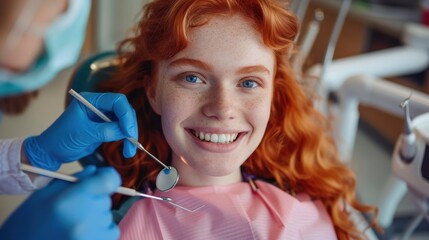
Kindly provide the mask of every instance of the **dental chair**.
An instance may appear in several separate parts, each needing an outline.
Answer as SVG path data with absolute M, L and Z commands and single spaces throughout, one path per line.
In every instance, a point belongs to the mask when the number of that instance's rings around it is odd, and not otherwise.
M 102 52 L 94 55 L 80 63 L 76 69 L 70 80 L 70 83 L 67 90 L 72 88 L 78 92 L 85 91 L 92 91 L 96 90 L 97 83 L 110 76 L 114 71 L 115 67 L 118 63 L 116 57 L 116 51 L 108 51 L 106 52 Z M 71 100 L 67 98 L 67 104 Z

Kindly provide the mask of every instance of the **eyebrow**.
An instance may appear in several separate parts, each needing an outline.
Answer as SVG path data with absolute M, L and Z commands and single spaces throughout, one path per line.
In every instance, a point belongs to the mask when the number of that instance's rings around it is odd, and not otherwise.
M 270 72 L 265 66 L 261 65 L 254 65 L 256 66 L 252 66 L 244 67 L 242 68 L 237 71 L 238 74 L 246 74 L 250 73 L 257 72 L 265 73 L 269 75 L 270 73 Z
M 180 58 L 173 61 L 168 65 L 173 66 L 180 66 L 189 65 L 206 70 L 207 71 L 212 71 L 213 67 L 210 65 L 206 63 L 199 60 L 187 58 Z M 267 73 L 269 76 L 270 72 L 265 66 L 261 65 L 256 65 L 252 66 L 248 66 L 241 68 L 235 72 L 238 74 L 246 74 L 256 72 Z
M 203 69 L 207 71 L 211 71 L 213 67 L 208 64 L 198 60 L 187 58 L 180 58 L 178 59 L 173 61 L 168 65 L 173 66 L 181 66 L 188 65 L 195 66 L 195 67 Z

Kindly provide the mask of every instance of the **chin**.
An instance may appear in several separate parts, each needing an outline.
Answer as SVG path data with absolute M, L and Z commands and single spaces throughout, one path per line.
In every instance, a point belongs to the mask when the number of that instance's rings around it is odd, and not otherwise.
M 240 173 L 240 177 L 241 176 L 240 169 L 240 165 L 234 166 L 232 164 L 228 165 L 221 165 L 223 166 L 218 165 L 214 164 L 216 165 L 208 166 L 207 165 L 199 169 L 197 171 L 201 173 L 210 177 L 229 177 L 234 175 L 238 173 Z
M 232 177 L 240 176 L 241 180 L 241 166 L 246 159 L 240 159 L 236 156 L 229 156 L 226 158 L 223 156 L 214 156 L 206 157 L 199 155 L 198 156 L 192 155 L 188 155 L 187 157 L 181 158 L 182 162 L 186 162 L 186 168 L 190 168 L 190 172 L 194 172 L 194 174 L 202 176 L 213 177 L 229 177 L 234 176 Z

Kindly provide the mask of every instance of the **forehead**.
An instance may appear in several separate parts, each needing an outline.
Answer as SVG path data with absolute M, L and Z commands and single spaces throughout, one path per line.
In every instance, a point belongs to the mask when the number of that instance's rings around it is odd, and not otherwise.
M 232 15 L 223 15 L 213 16 L 206 24 L 199 26 L 190 28 L 190 41 L 195 42 L 198 40 L 205 39 L 209 41 L 211 40 L 215 41 L 233 36 L 237 38 L 244 39 L 256 38 L 260 41 L 262 39 L 261 34 L 257 32 L 250 20 L 239 14 Z M 210 39 L 206 37 L 210 35 Z M 215 36 L 219 36 L 217 37 L 213 38 Z
M 190 29 L 189 40 L 187 47 L 175 55 L 169 62 L 185 57 L 197 58 L 205 62 L 225 62 L 227 59 L 230 65 L 232 61 L 237 64 L 246 65 L 263 64 L 270 68 L 273 68 L 274 62 L 274 51 L 263 44 L 261 32 L 260 34 L 249 20 L 239 14 L 229 16 L 217 16 L 210 19 L 206 24 L 196 27 Z

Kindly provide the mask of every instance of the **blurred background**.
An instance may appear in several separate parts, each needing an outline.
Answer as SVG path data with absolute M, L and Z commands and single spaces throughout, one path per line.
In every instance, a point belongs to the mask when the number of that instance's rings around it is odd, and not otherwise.
M 333 57 L 334 60 L 403 45 L 402 32 L 401 26 L 406 22 L 419 23 L 428 26 L 428 1 L 410 0 L 355 0 L 349 9 L 338 39 Z M 370 204 L 378 204 L 381 190 L 385 184 L 391 171 L 391 161 L 394 145 L 402 130 L 403 122 L 402 118 L 368 106 L 359 106 L 360 119 L 351 164 L 356 173 L 358 181 L 358 195 L 363 202 Z M 141 13 L 145 0 L 128 0 L 124 1 L 106 0 L 93 0 L 90 18 L 87 28 L 86 40 L 81 53 L 80 61 L 100 52 L 115 49 L 118 42 L 131 33 L 131 29 Z M 40 133 L 50 125 L 64 110 L 67 85 L 74 68 L 72 67 L 61 72 L 56 78 L 40 90 L 37 97 L 31 100 L 23 113 L 16 115 L 2 115 L 0 127 L 0 138 L 8 138 L 23 137 Z M 305 13 L 302 17 L 301 31 L 307 29 L 314 16 L 315 9 L 323 11 L 324 17 L 313 46 L 302 67 L 304 71 L 315 65 L 323 62 L 328 44 L 342 1 L 338 0 L 310 0 L 306 9 Z M 401 201 L 395 215 L 392 226 L 387 229 L 389 239 L 393 239 L 401 234 L 416 213 L 416 209 L 407 195 Z M 429 94 L 429 68 L 427 67 L 411 74 L 385 77 L 386 80 Z M 9 196 L 1 195 L 0 200 L 0 224 L 21 203 L 25 196 Z M 419 226 L 411 239 L 429 239 L 429 227 L 427 222 L 423 221 Z M 60 171 L 68 173 L 74 173 L 82 168 L 76 163 L 72 163 L 62 167 Z M 428 48 L 421 50 L 429 52 Z M 429 38 L 426 43 L 429 47 Z

